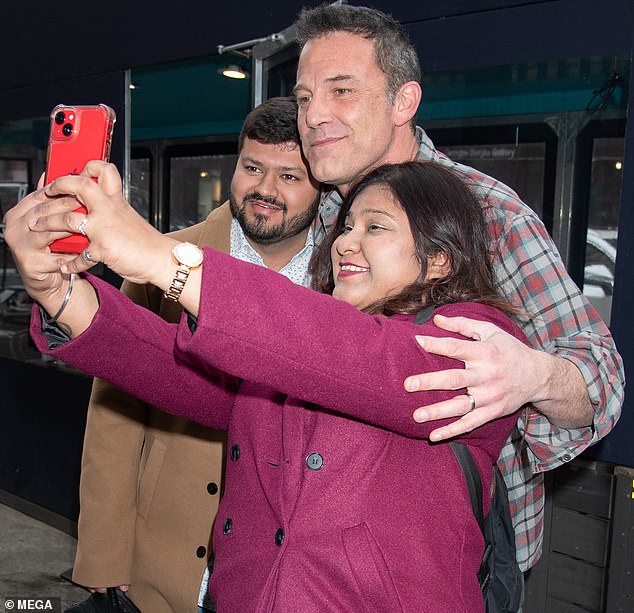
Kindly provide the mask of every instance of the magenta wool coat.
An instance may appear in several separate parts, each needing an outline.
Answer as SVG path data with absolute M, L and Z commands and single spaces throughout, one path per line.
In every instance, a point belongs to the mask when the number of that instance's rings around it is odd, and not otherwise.
M 289 612 L 340 611 L 470 613 L 485 610 L 476 577 L 483 550 L 483 540 L 471 509 L 462 473 L 448 444 L 430 444 L 425 437 L 442 422 L 416 424 L 411 417 L 415 408 L 465 391 L 406 393 L 402 381 L 410 374 L 463 366 L 460 362 L 426 353 L 414 340 L 415 334 L 447 335 L 432 324 L 414 325 L 412 316 L 369 316 L 344 303 L 298 286 L 275 273 L 206 248 L 199 318 L 193 334 L 185 316 L 177 327 L 136 306 L 108 285 L 93 278 L 101 306 L 90 328 L 75 340 L 49 351 L 36 311 L 32 323 L 32 336 L 43 351 L 108 381 L 160 408 L 228 432 L 227 482 L 214 529 L 215 565 L 209 588 L 219 612 Z M 493 421 L 459 439 L 469 445 L 481 473 L 484 492 L 490 488 L 491 469 L 516 420 L 517 414 Z M 522 331 L 498 310 L 472 302 L 440 306 L 436 312 L 490 321 L 524 341 Z

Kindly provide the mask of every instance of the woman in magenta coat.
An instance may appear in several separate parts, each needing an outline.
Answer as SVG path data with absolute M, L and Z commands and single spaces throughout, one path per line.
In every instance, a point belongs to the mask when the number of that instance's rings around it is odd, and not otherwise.
M 380 167 L 369 174 L 346 197 L 335 233 L 314 260 L 315 286 L 332 296 L 297 286 L 275 273 L 206 248 L 201 266 L 192 268 L 179 298 L 188 313 L 177 327 L 134 305 L 105 282 L 84 274 L 52 291 L 50 280 L 34 272 L 48 267 L 51 276 L 65 272 L 86 270 L 86 257 L 52 256 L 23 227 L 52 230 L 73 229 L 81 222 L 91 240 L 91 261 L 102 261 L 128 279 L 170 289 L 175 267 L 169 252 L 176 242 L 147 226 L 122 199 L 115 169 L 95 163 L 87 169 L 99 177 L 100 186 L 84 178 L 63 178 L 46 191 L 46 199 L 58 193 L 74 193 L 88 206 L 89 216 L 54 212 L 70 208 L 62 201 L 42 205 L 43 196 L 28 197 L 10 213 L 7 235 L 29 290 L 41 306 L 33 311 L 32 334 L 41 350 L 107 380 L 165 410 L 228 431 L 226 486 L 214 530 L 215 567 L 208 587 L 219 611 L 385 611 L 472 612 L 485 610 L 476 576 L 483 552 L 483 539 L 472 512 L 462 472 L 448 444 L 431 442 L 427 437 L 438 424 L 419 423 L 421 399 L 403 391 L 403 378 L 423 366 L 428 371 L 463 367 L 459 361 L 426 353 L 413 337 L 450 334 L 434 326 L 429 315 L 463 316 L 488 321 L 524 340 L 523 334 L 507 315 L 514 310 L 497 295 L 487 252 L 487 236 L 481 208 L 459 176 L 434 164 L 416 162 Z M 492 467 L 518 415 L 497 419 L 459 438 L 472 449 L 486 492 L 490 486 Z M 422 406 L 461 394 L 473 405 L 477 400 L 459 390 L 423 393 Z M 42 323 L 41 314 L 58 312 L 62 296 L 66 304 L 54 327 Z M 420 325 L 413 321 L 422 308 L 428 312 Z M 34 222 L 43 210 L 54 214 Z

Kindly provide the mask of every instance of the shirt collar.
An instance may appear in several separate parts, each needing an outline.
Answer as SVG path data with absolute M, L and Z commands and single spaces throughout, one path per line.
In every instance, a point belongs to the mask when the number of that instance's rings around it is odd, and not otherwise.
M 310 285 L 310 275 L 308 275 L 308 266 L 315 244 L 312 227 L 310 226 L 304 247 L 278 272 L 294 282 L 306 286 Z M 244 232 L 237 219 L 233 218 L 231 224 L 230 247 L 230 255 L 238 259 L 252 263 L 257 265 L 266 267 L 263 259 L 248 241 Z

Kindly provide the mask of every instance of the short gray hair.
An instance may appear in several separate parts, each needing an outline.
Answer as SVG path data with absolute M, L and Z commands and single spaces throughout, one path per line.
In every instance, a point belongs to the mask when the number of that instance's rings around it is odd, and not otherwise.
M 297 31 L 298 42 L 301 49 L 310 40 L 338 32 L 348 32 L 373 41 L 377 65 L 387 77 L 387 102 L 392 104 L 398 91 L 403 84 L 412 81 L 421 82 L 421 72 L 418 56 L 405 28 L 391 16 L 371 8 L 346 5 L 323 4 L 317 7 L 302 9 L 295 24 Z

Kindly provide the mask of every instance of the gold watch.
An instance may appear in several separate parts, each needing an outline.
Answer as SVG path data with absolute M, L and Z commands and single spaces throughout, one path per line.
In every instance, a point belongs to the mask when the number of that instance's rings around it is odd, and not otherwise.
M 172 255 L 178 266 L 169 288 L 164 294 L 165 298 L 172 300 L 176 302 L 178 301 L 191 271 L 201 265 L 203 261 L 203 252 L 200 248 L 193 244 L 188 242 L 184 242 L 176 245 L 172 250 Z

